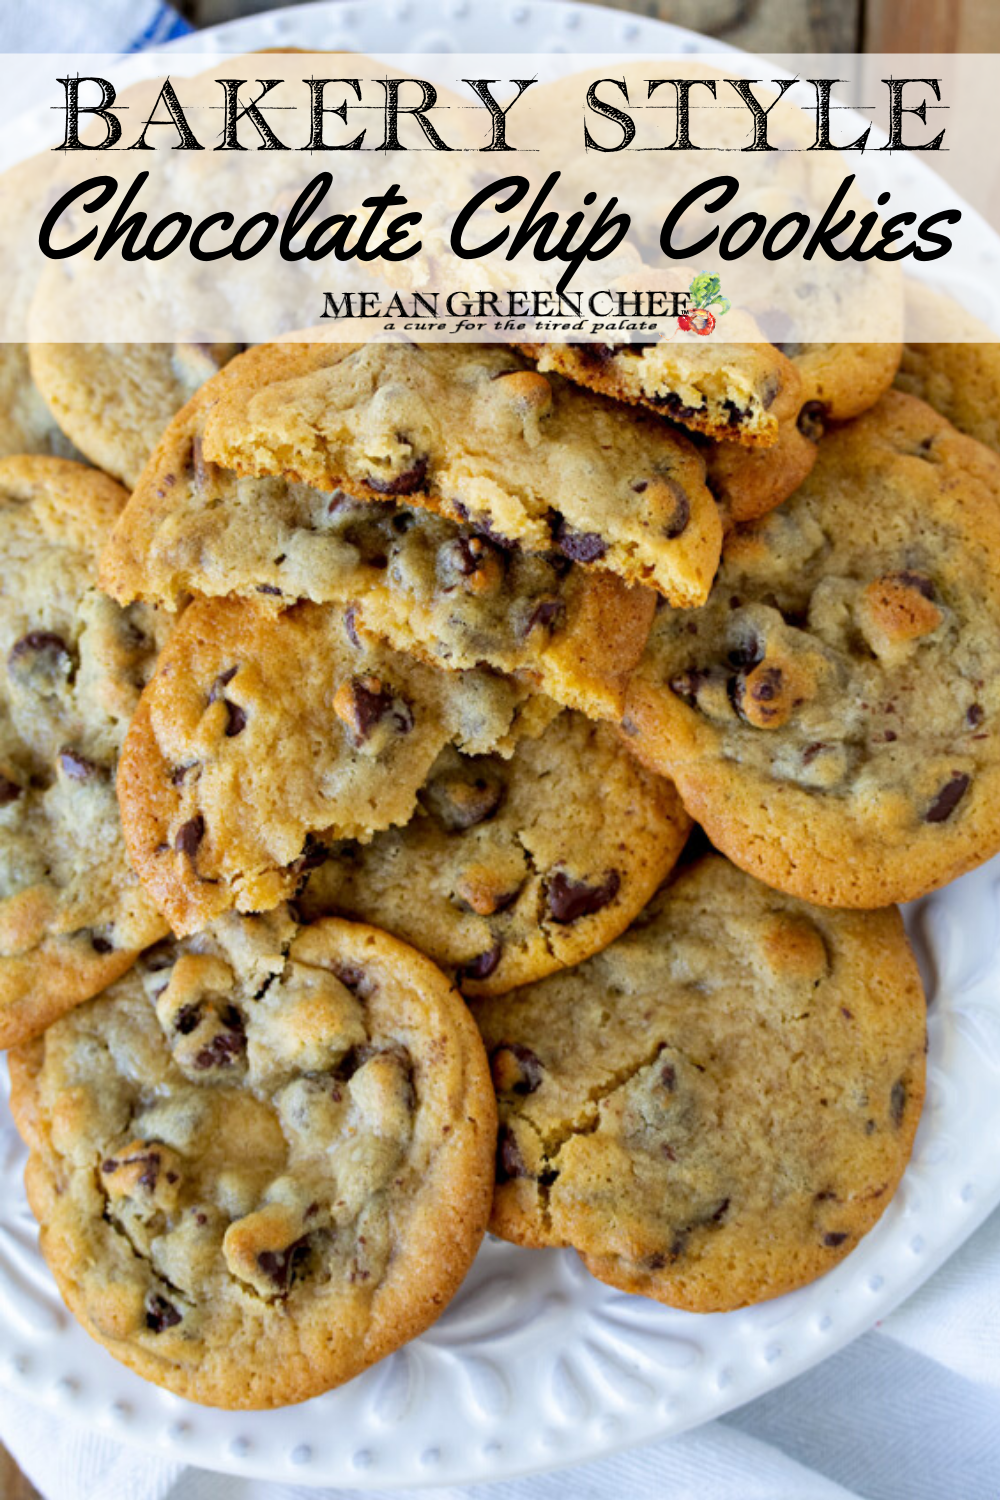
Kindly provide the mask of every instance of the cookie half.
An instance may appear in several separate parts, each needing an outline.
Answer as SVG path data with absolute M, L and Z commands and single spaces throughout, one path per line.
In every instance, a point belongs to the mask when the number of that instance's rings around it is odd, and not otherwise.
M 913 898 L 954 878 L 1000 850 L 1000 465 L 995 454 L 959 433 L 922 402 L 891 391 L 871 411 L 824 438 L 812 475 L 780 510 L 731 534 L 711 598 L 699 612 L 659 612 L 642 665 L 630 685 L 624 732 L 645 762 L 675 780 L 689 811 L 730 859 L 773 886 L 824 904 L 869 908 Z
M 329 491 L 343 490 L 361 499 L 399 498 L 483 531 L 499 543 L 610 570 L 632 584 L 649 584 L 681 608 L 704 600 L 718 559 L 722 527 L 696 451 L 678 432 L 626 407 L 603 401 L 559 379 L 549 380 L 505 346 L 377 343 L 363 346 L 273 345 L 246 351 L 205 418 L 204 456 L 243 474 L 283 475 Z
M 369 921 L 414 944 L 453 977 L 467 995 L 499 994 L 591 956 L 621 933 L 666 877 L 681 852 L 691 824 L 671 783 L 644 770 L 623 748 L 613 730 L 566 710 L 538 736 L 521 740 L 510 758 L 465 755 L 450 745 L 441 752 L 419 793 L 417 808 L 407 825 L 378 833 L 369 843 L 332 846 L 294 903 L 307 920 L 331 911 Z
M 749 446 L 771 447 L 778 439 L 778 418 L 773 409 L 780 394 L 798 387 L 798 376 L 790 361 L 769 343 L 715 343 L 696 336 L 675 336 L 647 343 L 518 344 L 536 362 L 539 372 L 554 372 L 600 394 L 643 407 L 717 441 L 728 439 Z
M 460 996 L 426 958 L 374 928 L 330 919 L 300 933 L 280 912 L 269 919 L 230 919 L 192 945 L 164 945 L 110 990 L 11 1055 L 12 1108 L 31 1153 L 27 1173 L 28 1198 L 41 1226 L 41 1247 L 65 1300 L 89 1334 L 138 1374 L 188 1399 L 226 1408 L 265 1408 L 304 1400 L 349 1379 L 422 1331 L 437 1318 L 461 1282 L 481 1241 L 489 1213 L 497 1116 L 482 1044 Z
M 540 554 L 503 546 L 482 533 L 400 500 L 360 500 L 277 478 L 240 477 L 204 458 L 204 420 L 218 395 L 239 372 L 239 361 L 195 395 L 164 435 L 116 527 L 102 562 L 102 583 L 123 604 L 139 598 L 174 604 L 188 593 L 253 597 L 276 608 L 298 598 L 353 607 L 359 629 L 364 625 L 396 647 L 441 666 L 464 669 L 484 663 L 507 673 L 517 672 L 561 702 L 599 717 L 620 718 L 626 677 L 639 660 L 652 622 L 655 594 L 599 568 L 578 568 L 559 552 Z
M 266 911 L 294 892 L 320 845 L 338 838 L 370 839 L 375 832 L 409 819 L 426 776 L 445 745 L 455 743 L 474 753 L 512 749 L 519 732 L 544 723 L 556 707 L 505 678 L 485 671 L 443 672 L 359 637 L 348 614 L 331 607 L 300 603 L 278 615 L 248 600 L 197 600 L 186 609 L 139 703 L 124 745 L 118 778 L 119 801 L 128 853 L 141 880 L 180 936 L 199 930 L 227 910 Z
M 813 1280 L 845 1257 L 885 1211 L 908 1160 L 924 1096 L 926 1004 L 898 911 L 863 913 L 821 910 L 775 893 L 713 855 L 683 872 L 612 947 L 575 969 L 473 1008 L 489 1052 L 501 1114 L 492 1231 L 523 1245 L 573 1245 L 599 1280 L 691 1311 L 722 1311 L 765 1300 Z
M 115 768 L 128 723 L 170 623 L 163 613 L 141 604 L 124 611 L 96 589 L 97 559 L 112 523 L 128 498 L 109 477 L 76 463 L 51 457 L 12 457 L 0 461 L 0 548 L 4 561 L 0 600 L 0 1047 L 35 1033 L 72 1006 L 103 989 L 130 966 L 138 951 L 164 934 L 165 925 L 128 866 L 115 797 Z

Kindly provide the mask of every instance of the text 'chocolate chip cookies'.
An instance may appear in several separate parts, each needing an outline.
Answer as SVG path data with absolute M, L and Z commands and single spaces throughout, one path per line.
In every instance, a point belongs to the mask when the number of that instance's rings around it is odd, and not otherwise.
M 13 1109 L 32 1152 L 26 1179 L 45 1254 L 68 1304 L 87 1330 L 126 1365 L 178 1394 L 217 1406 L 262 1408 L 302 1401 L 347 1380 L 433 1323 L 467 1271 L 485 1230 L 491 1195 L 497 1113 L 482 1043 L 461 999 L 430 961 L 374 928 L 330 920 L 301 932 L 278 912 L 267 920 L 231 918 L 195 946 L 164 946 L 100 999 L 78 1009 L 12 1057 Z

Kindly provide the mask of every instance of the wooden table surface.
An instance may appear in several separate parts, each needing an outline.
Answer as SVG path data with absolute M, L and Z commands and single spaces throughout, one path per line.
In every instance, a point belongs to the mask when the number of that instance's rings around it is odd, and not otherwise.
M 1000 5 L 994 0 L 602 0 L 610 6 L 682 25 L 754 52 L 850 52 L 1000 52 Z M 174 0 L 176 7 L 196 26 L 210 25 L 282 5 L 283 0 Z M 19 1471 L 10 1456 L 0 1446 L 0 1500 L 37 1500 L 37 1492 Z

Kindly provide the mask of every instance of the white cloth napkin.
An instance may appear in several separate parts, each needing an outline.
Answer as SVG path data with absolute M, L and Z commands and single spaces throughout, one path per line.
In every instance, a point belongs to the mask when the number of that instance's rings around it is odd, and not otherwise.
M 665 1500 L 997 1500 L 1000 1495 L 1000 1210 L 916 1296 L 874 1330 L 803 1377 L 691 1434 L 573 1469 L 495 1485 L 402 1492 L 439 1500 Z M 0 1439 L 46 1500 L 253 1500 L 308 1500 L 317 1490 L 242 1480 L 170 1463 L 48 1414 L 24 1401 L 0 1392 Z M 157 45 L 188 30 L 186 23 L 161 0 L 3 0 L 0 10 L 0 51 L 126 50 Z M 340 1500 L 360 1500 L 360 1491 L 337 1490 Z
M 727 1416 L 681 1437 L 569 1470 L 494 1485 L 392 1492 L 432 1500 L 996 1500 L 1000 1493 L 1000 1209 L 908 1303 L 866 1335 L 807 1374 Z M 47 1500 L 303 1500 L 325 1492 L 227 1477 L 163 1461 L 53 1417 L 23 1401 L 0 1395 L 0 1438 Z M 359 1491 L 334 1491 L 339 1500 L 363 1500 Z

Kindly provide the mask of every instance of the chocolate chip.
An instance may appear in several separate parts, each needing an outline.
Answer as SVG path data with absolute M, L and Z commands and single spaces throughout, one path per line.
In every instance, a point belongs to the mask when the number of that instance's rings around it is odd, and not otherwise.
M 574 530 L 558 512 L 554 512 L 550 521 L 553 540 L 558 551 L 571 560 L 580 563 L 593 563 L 603 558 L 607 551 L 607 545 L 599 534 L 591 532 L 582 532 Z
M 201 814 L 197 814 L 182 825 L 175 836 L 175 847 L 176 851 L 193 858 L 201 844 L 205 831 L 205 819 Z
M 101 1169 L 104 1174 L 108 1175 L 115 1172 L 118 1168 L 119 1164 L 118 1160 L 114 1158 L 107 1158 L 102 1163 Z
M 892 1087 L 890 1098 L 890 1113 L 893 1124 L 898 1128 L 901 1126 L 905 1112 L 907 1100 L 907 1088 L 904 1080 L 900 1079 L 896 1081 Z
M 355 605 L 350 605 L 345 613 L 344 620 L 345 632 L 350 642 L 356 649 L 360 649 L 361 643 L 357 633 L 356 625 L 357 611 Z
M 335 702 L 335 709 L 352 730 L 358 744 L 364 743 L 381 720 L 388 717 L 393 728 L 400 733 L 407 733 L 413 728 L 414 720 L 412 711 L 406 701 L 397 696 L 376 677 L 370 675 L 352 679 L 339 690 Z
M 723 407 L 728 412 L 727 422 L 730 427 L 739 427 L 749 415 L 749 409 L 740 407 L 730 399 L 726 399 L 723 403 Z
M 803 749 L 801 758 L 803 765 L 807 765 L 811 764 L 818 754 L 828 747 L 824 742 L 813 742 Z
M 920 592 L 922 596 L 932 601 L 935 597 L 935 588 L 932 580 L 925 575 L 912 571 L 906 570 L 888 575 L 888 578 L 906 587 L 912 588 Z
M 828 1232 L 823 1235 L 822 1242 L 824 1246 L 833 1247 L 841 1246 L 849 1237 L 846 1232 Z
M 364 998 L 363 991 L 365 983 L 365 972 L 360 966 L 346 964 L 337 964 L 333 966 L 333 971 L 338 980 L 351 992 Z
M 463 832 L 486 821 L 496 813 L 504 797 L 505 788 L 501 779 L 486 768 L 479 776 L 472 773 L 468 775 L 446 775 L 431 780 L 420 794 L 420 801 L 448 832 Z
M 728 652 L 728 659 L 733 666 L 742 667 L 752 667 L 757 665 L 764 659 L 765 649 L 759 637 L 751 633 Z
M 91 945 L 94 951 L 100 955 L 104 955 L 113 951 L 113 943 L 108 939 L 100 935 L 95 934 L 91 936 Z
M 172 785 L 177 786 L 182 784 L 188 773 L 199 764 L 195 762 L 173 768 L 169 774 L 169 778 Z
M 671 481 L 672 488 L 676 491 L 676 503 L 673 515 L 670 520 L 664 528 L 664 536 L 668 539 L 675 539 L 684 533 L 690 521 L 690 503 L 687 495 L 676 482 Z
M 673 677 L 668 684 L 671 691 L 690 707 L 696 707 L 698 690 L 709 680 L 710 673 L 701 669 L 690 669 Z
M 570 347 L 577 351 L 578 356 L 582 363 L 591 365 L 602 366 L 612 361 L 615 354 L 614 346 L 602 343 L 581 342 L 571 344 Z
M 828 409 L 824 403 L 813 400 L 805 403 L 798 414 L 797 427 L 801 434 L 814 443 L 818 443 L 823 436 L 828 413 Z
M 301 852 L 293 867 L 295 872 L 305 872 L 317 868 L 328 861 L 331 856 L 331 851 L 314 833 L 307 833 Z
M 218 1032 L 207 1045 L 198 1052 L 194 1059 L 193 1066 L 199 1070 L 207 1070 L 215 1068 L 227 1068 L 244 1055 L 247 1048 L 247 1042 L 241 1016 L 232 1008 L 227 1008 L 225 1023 L 226 1029 Z
M 477 981 L 486 979 L 496 970 L 501 960 L 502 952 L 502 942 L 498 939 L 491 948 L 480 954 L 458 970 L 459 979 Z
M 161 1155 L 157 1152 L 151 1152 L 147 1155 L 130 1158 L 130 1163 L 143 1164 L 143 1170 L 138 1180 L 139 1185 L 154 1193 L 158 1180 L 161 1162 Z
M 73 678 L 75 663 L 69 647 L 62 637 L 54 633 L 40 630 L 30 632 L 16 642 L 8 654 L 8 665 L 13 677 L 40 692 L 53 692 Z
M 169 1301 L 157 1294 L 152 1294 L 147 1301 L 145 1311 L 145 1325 L 148 1330 L 158 1334 L 179 1324 L 182 1320 L 182 1315 Z
M 273 596 L 281 596 L 282 590 L 276 586 L 268 584 L 264 584 L 256 586 L 256 591 L 261 594 Z
M 731 1201 L 728 1197 L 723 1200 L 712 1214 L 711 1214 L 706 1222 L 717 1223 L 721 1222 L 728 1210 Z
M 58 757 L 60 766 L 65 775 L 75 781 L 84 781 L 88 779 L 99 771 L 99 767 L 92 761 L 71 748 L 63 748 L 59 753 Z
M 554 631 L 562 625 L 565 615 L 565 605 L 560 599 L 543 599 L 536 604 L 527 620 L 522 633 L 522 638 L 527 638 L 536 627 Z
M 17 800 L 21 796 L 22 789 L 17 783 L 0 774 L 0 807 L 6 806 Z
M 499 1183 L 529 1176 L 528 1170 L 513 1132 L 509 1126 L 501 1125 L 498 1135 L 496 1165 L 496 1176 Z
M 495 1087 L 500 1092 L 509 1092 L 520 1095 L 529 1095 L 537 1089 L 543 1080 L 544 1072 L 542 1064 L 536 1053 L 526 1046 L 517 1042 L 503 1042 L 496 1047 L 491 1055 L 491 1069 Z
M 425 482 L 429 461 L 428 457 L 422 456 L 416 460 L 411 467 L 394 478 L 386 479 L 371 475 L 364 481 L 367 487 L 377 493 L 391 496 L 410 495 L 426 488 Z
M 766 705 L 780 697 L 783 685 L 783 675 L 781 669 L 775 666 L 754 670 L 753 683 L 749 688 L 749 696 L 752 702 L 762 707 L 758 716 L 762 721 L 773 716 L 773 709 L 769 715 Z M 734 707 L 741 718 L 747 718 L 744 708 L 744 701 L 747 695 L 747 673 L 743 671 L 730 681 L 730 698 Z
M 649 398 L 653 405 L 664 409 L 669 416 L 679 421 L 686 421 L 697 414 L 697 409 L 684 403 L 675 391 L 663 394 L 655 393 Z
M 676 1086 L 676 1069 L 672 1064 L 668 1063 L 661 1068 L 659 1076 L 660 1083 L 670 1092 L 673 1092 Z
M 599 912 L 617 896 L 621 884 L 619 872 L 610 870 L 599 885 L 589 885 L 584 881 L 574 881 L 562 871 L 557 871 L 550 877 L 547 887 L 547 899 L 552 919 L 559 924 L 570 924 L 582 917 Z
M 227 699 L 223 699 L 227 712 L 227 722 L 224 732 L 227 739 L 239 735 L 246 726 L 247 717 L 243 708 Z
M 966 713 L 966 722 L 968 726 L 973 728 L 982 723 L 984 716 L 984 711 L 981 705 L 977 703 L 973 703 L 968 709 Z
M 260 1252 L 257 1256 L 257 1266 L 282 1294 L 287 1293 L 295 1271 L 308 1252 L 309 1244 L 309 1236 L 304 1236 L 283 1250 Z
M 174 1029 L 182 1035 L 188 1035 L 196 1029 L 201 1019 L 202 1007 L 197 1004 L 183 1006 L 174 1019 Z
M 196 487 L 203 488 L 209 480 L 214 478 L 217 472 L 217 466 L 204 458 L 202 439 L 200 434 L 195 434 L 191 446 L 188 462 L 188 470 L 192 474 Z
M 963 773 L 955 772 L 939 791 L 924 816 L 924 821 L 928 823 L 940 823 L 948 820 L 963 797 L 970 783 L 970 777 Z

